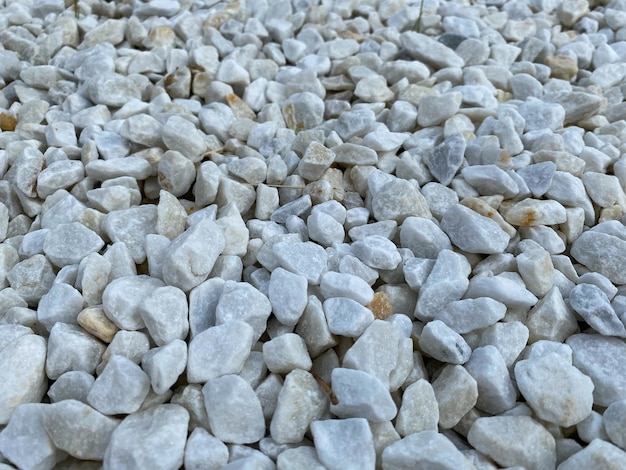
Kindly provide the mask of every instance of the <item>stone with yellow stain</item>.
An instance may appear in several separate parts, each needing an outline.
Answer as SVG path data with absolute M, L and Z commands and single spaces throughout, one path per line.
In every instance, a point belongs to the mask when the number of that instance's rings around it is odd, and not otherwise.
M 528 198 L 513 205 L 504 215 L 505 220 L 512 225 L 519 226 L 552 225 L 564 223 L 567 219 L 567 214 L 565 209 L 559 202 L 552 200 L 540 200 Z
M 92 307 L 89 307 L 81 311 L 78 316 L 77 319 L 78 324 L 89 333 L 106 343 L 110 343 L 119 329 L 106 315 L 102 306 L 96 306 Z

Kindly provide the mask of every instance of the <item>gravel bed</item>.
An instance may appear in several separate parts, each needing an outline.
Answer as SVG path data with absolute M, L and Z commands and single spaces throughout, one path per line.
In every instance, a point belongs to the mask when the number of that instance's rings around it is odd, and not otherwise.
M 626 461 L 626 0 L 333 0 L 78 0 L 0 0 L 0 470 L 9 469 L 408 469 L 624 469 Z

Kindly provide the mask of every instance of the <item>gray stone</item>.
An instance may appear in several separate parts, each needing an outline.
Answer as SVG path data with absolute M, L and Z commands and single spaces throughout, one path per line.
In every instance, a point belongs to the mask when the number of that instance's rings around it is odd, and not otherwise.
M 37 193 L 40 198 L 44 199 L 55 192 L 56 190 L 70 187 L 82 180 L 84 176 L 84 168 L 82 162 L 70 160 L 59 160 L 47 165 L 45 169 L 41 171 L 37 177 Z M 75 143 L 67 145 L 75 145 Z
M 74 400 L 65 400 L 48 406 L 43 413 L 43 425 L 50 438 L 57 448 L 66 452 L 72 456 L 84 460 L 100 460 L 104 457 L 105 451 L 113 433 L 119 424 L 119 420 L 105 416 L 84 403 Z
M 433 388 L 429 382 L 423 379 L 419 379 L 407 387 L 404 391 L 402 398 L 402 403 L 399 409 L 395 427 L 400 436 L 405 437 L 417 433 L 430 430 L 435 431 L 438 429 L 439 416 L 439 409 Z
M 334 272 L 335 271 L 328 271 L 322 275 L 320 289 L 322 296 L 326 299 L 337 297 L 352 299 L 362 305 L 367 305 L 374 299 L 374 292 L 370 286 L 361 278 L 353 275 Z
M 452 302 L 447 305 L 435 315 L 435 318 L 442 321 L 454 331 L 460 334 L 464 334 L 487 327 L 494 324 L 505 316 L 506 312 L 506 305 L 496 300 L 486 297 L 471 299 L 464 299 Z
M 263 357 L 268 369 L 274 373 L 288 373 L 295 369 L 309 370 L 312 366 L 312 362 L 307 350 L 306 344 L 302 338 L 296 334 L 292 333 L 284 333 L 263 344 Z
M 42 296 L 48 292 L 55 278 L 55 274 L 53 270 L 52 266 L 45 256 L 37 254 L 29 258 L 14 265 L 6 276 L 10 286 L 22 299 L 30 304 L 35 305 L 40 300 Z
M 37 319 L 49 332 L 57 322 L 73 324 L 77 324 L 77 317 L 83 308 L 83 297 L 79 291 L 67 284 L 61 283 L 55 283 L 51 288 L 46 295 L 41 298 L 37 310 Z
M 356 241 L 352 244 L 352 250 L 355 256 L 368 266 L 375 269 L 387 269 L 385 270 L 395 269 L 401 261 L 401 257 L 395 245 L 388 239 L 379 235 L 371 235 Z
M 346 469 L 346 462 L 350 462 L 350 468 L 357 468 L 370 469 L 374 468 L 376 458 L 372 433 L 367 421 L 362 418 L 350 418 L 346 419 L 314 421 L 310 426 L 319 460 L 330 470 Z
M 295 131 L 310 129 L 315 127 L 322 123 L 324 115 L 324 103 L 320 97 L 310 92 L 294 93 L 286 100 L 282 110 L 287 126 Z
M 439 320 L 434 320 L 427 323 L 423 329 L 419 340 L 419 344 L 422 351 L 428 355 L 441 362 L 455 364 L 464 364 L 469 359 L 472 352 L 470 347 L 461 336 L 443 322 Z
M 479 194 L 484 196 L 493 195 L 502 195 L 506 199 L 512 198 L 518 194 L 519 188 L 513 179 L 503 170 L 495 165 L 475 165 L 466 167 L 461 170 L 461 174 L 465 180 L 477 190 Z
M 457 204 L 450 207 L 445 213 L 441 221 L 441 227 L 446 233 L 454 244 L 462 250 L 472 253 L 482 253 L 487 254 L 504 252 L 509 243 L 510 238 L 508 234 L 493 220 L 483 216 L 461 204 Z
M 549 161 L 533 164 L 526 167 L 522 168 L 517 172 L 522 178 L 535 198 L 538 198 L 544 195 L 550 187 L 557 168 L 553 162 Z
M 520 391 L 537 416 L 541 419 L 565 427 L 573 426 L 587 417 L 591 412 L 593 401 L 593 392 L 594 386 L 590 378 L 585 375 L 555 352 L 541 356 L 518 362 L 515 366 L 515 378 Z
M 621 339 L 599 335 L 581 334 L 576 334 L 566 339 L 566 344 L 572 348 L 573 354 L 573 365 L 590 378 L 594 385 L 593 395 L 595 404 L 601 406 L 608 406 L 615 401 L 623 399 L 623 391 L 626 386 L 626 346 Z
M 437 68 L 456 67 L 463 67 L 464 63 L 463 59 L 457 55 L 454 51 L 443 44 L 430 37 L 423 34 L 412 31 L 408 31 L 403 33 L 400 37 L 402 44 L 409 54 L 413 58 L 426 63 Z
M 383 451 L 382 458 L 383 468 L 407 470 L 419 467 L 445 469 L 469 469 L 474 468 L 468 459 L 455 446 L 448 438 L 434 430 L 425 430 L 407 436 L 400 440 L 391 444 Z
M 91 253 L 99 251 L 104 245 L 104 241 L 93 231 L 77 222 L 66 224 L 59 224 L 48 232 L 44 241 L 43 250 L 52 263 L 59 267 L 61 267 L 72 264 L 77 264 L 85 257 Z
M 227 446 L 218 439 L 210 434 L 204 428 L 198 427 L 190 434 L 185 447 L 184 460 L 184 468 L 192 470 L 219 470 L 228 463 L 229 452 Z
M 187 366 L 187 346 L 185 342 L 179 339 L 176 339 L 164 346 L 153 348 L 144 355 L 142 359 L 142 368 L 148 374 L 153 391 L 159 395 L 166 393 L 176 382 Z
M 626 261 L 626 240 L 620 238 L 611 234 L 592 230 L 588 230 L 581 235 L 572 243 L 570 254 L 580 263 L 586 266 L 593 271 L 598 272 L 606 277 L 616 284 L 622 284 L 626 283 L 626 270 L 622 269 Z
M 471 427 L 467 437 L 469 442 L 473 447 L 491 458 L 501 466 L 520 466 L 530 469 L 537 469 L 554 468 L 556 461 L 555 440 L 545 428 L 528 416 L 496 416 L 476 419 Z
M 380 221 L 389 220 L 394 220 L 400 224 L 408 217 L 412 216 L 425 217 L 430 217 L 430 212 L 427 202 L 420 192 L 418 186 L 407 180 L 399 178 L 389 178 L 389 175 L 381 175 L 380 172 L 373 172 L 369 177 L 367 182 L 369 193 L 371 196 L 371 211 L 375 219 Z
M 469 360 L 464 366 L 476 381 L 478 388 L 478 400 L 476 404 L 477 408 L 490 414 L 497 415 L 514 407 L 517 396 L 517 393 L 511 380 L 507 366 L 499 350 L 494 346 L 489 345 L 474 349 Z
M 85 173 L 89 177 L 99 181 L 103 181 L 114 178 L 126 176 L 132 177 L 138 180 L 143 180 L 152 175 L 153 171 L 152 167 L 148 161 L 142 158 L 133 156 L 127 156 L 123 158 L 115 158 L 108 160 L 93 160 L 85 165 Z
M 250 353 L 253 342 L 253 329 L 249 324 L 239 320 L 234 320 L 217 326 L 211 327 L 195 335 L 189 345 L 187 372 L 188 381 L 194 383 L 203 383 L 210 379 L 229 374 L 236 374 L 241 371 Z
M 280 444 L 301 443 L 311 423 L 321 417 L 326 407 L 326 395 L 312 375 L 305 371 L 296 368 L 288 374 L 278 396 L 276 408 L 271 420 L 270 431 L 272 439 Z
M 163 263 L 163 278 L 166 283 L 177 287 L 186 292 L 206 280 L 218 257 L 224 249 L 226 244 L 222 230 L 215 222 L 209 219 L 205 219 L 192 226 L 176 238 L 172 242 Z
M 490 297 L 495 300 L 504 304 L 508 307 L 519 307 L 526 308 L 534 306 L 539 299 L 526 289 L 521 277 L 517 276 L 507 276 L 505 272 L 494 276 L 479 276 L 472 278 L 465 294 L 466 299 L 474 299 L 482 297 Z
M 43 416 L 49 405 L 36 403 L 31 404 L 23 404 L 15 409 L 8 424 L 0 434 L 0 451 L 5 458 L 14 464 L 17 468 L 50 469 L 54 467 L 56 463 L 62 459 L 62 453 L 58 450 L 43 426 Z M 10 468 L 7 463 L 7 470 Z
M 147 147 L 161 147 L 163 144 L 162 138 L 163 132 L 163 125 L 153 117 L 148 114 L 140 113 L 131 116 L 125 120 L 120 130 L 120 135 L 127 140 L 134 143 Z
M 588 446 L 568 458 L 558 466 L 559 470 L 575 470 L 581 468 L 610 468 L 616 470 L 626 465 L 626 452 L 606 441 L 599 439 L 594 439 Z
M 145 298 L 151 295 L 156 289 L 164 286 L 163 282 L 159 279 L 144 275 L 138 276 L 130 276 L 118 278 L 112 281 L 105 289 L 102 296 L 103 307 L 106 315 L 112 321 L 121 329 L 130 330 L 139 330 L 146 326 L 141 316 L 140 307 Z
M 138 308 L 139 313 L 146 326 L 154 342 L 159 346 L 163 346 L 177 339 L 181 340 L 186 338 L 189 329 L 188 318 L 188 308 L 187 299 L 184 293 L 178 288 L 170 286 L 156 288 L 145 297 L 142 300 Z
M 463 366 L 457 365 L 449 365 L 444 367 L 438 377 L 433 381 L 432 385 L 439 408 L 439 426 L 443 429 L 449 429 L 457 425 L 461 420 L 477 403 L 478 395 L 477 382 L 467 371 Z
M 272 305 L 273 313 L 280 322 L 285 325 L 295 325 L 304 311 L 307 304 L 307 279 L 303 276 L 292 273 L 280 267 L 272 271 L 269 286 L 269 299 Z
M 196 177 L 196 170 L 193 161 L 178 151 L 174 150 L 167 150 L 161 157 L 158 163 L 158 170 L 157 177 L 160 187 L 178 197 L 182 196 L 188 192 L 192 185 Z
M 146 258 L 145 245 L 146 235 L 156 233 L 156 227 L 158 212 L 157 206 L 151 204 L 149 205 L 142 205 L 123 210 L 117 210 L 106 215 L 103 220 L 101 226 L 104 232 L 112 242 L 123 242 L 127 247 L 135 263 L 140 264 L 144 262 Z
M 390 382 L 391 375 L 398 365 L 399 351 L 399 344 L 400 338 L 397 329 L 389 322 L 381 320 L 374 320 L 364 332 L 346 352 L 343 359 L 343 367 L 360 370 L 366 372 L 381 381 L 386 387 Z
M 165 123 L 163 127 L 162 139 L 167 148 L 181 153 L 187 158 L 193 162 L 197 162 L 201 160 L 203 155 L 206 151 L 207 147 L 203 133 L 199 131 L 193 123 L 183 117 L 177 116 L 171 116 Z
M 626 400 L 621 400 L 614 402 L 607 408 L 603 414 L 603 425 L 610 440 L 615 444 L 623 449 L 626 449 L 626 438 L 624 435 L 623 430 L 626 423 Z
M 373 312 L 358 302 L 350 298 L 344 297 L 333 297 L 325 300 L 323 304 L 324 311 L 326 315 L 329 331 L 334 334 L 338 335 L 354 337 L 359 337 L 372 322 L 374 318 Z
M 77 400 L 86 403 L 86 397 L 94 382 L 95 378 L 89 373 L 82 371 L 68 371 L 60 376 L 49 389 L 47 394 L 50 399 L 51 403 L 54 403 L 70 399 Z
M 312 470 L 324 470 L 325 468 L 318 458 L 315 448 L 307 446 L 301 446 L 285 450 L 278 455 L 276 464 L 278 470 L 287 470 L 293 468 L 306 468 Z
M 331 148 L 335 155 L 334 162 L 349 165 L 370 165 L 378 163 L 378 155 L 376 151 L 365 146 L 353 143 L 342 143 Z M 346 132 L 350 132 L 347 129 Z
M 92 102 L 96 104 L 101 104 L 114 107 L 121 107 L 129 101 L 133 99 L 141 99 L 141 92 L 139 86 L 131 79 L 120 74 L 108 73 L 94 76 L 87 81 L 87 91 Z
M 461 134 L 453 134 L 435 147 L 425 156 L 425 162 L 430 172 L 438 182 L 446 186 L 449 185 L 462 163 L 466 145 L 466 141 Z
M 223 287 L 216 309 L 216 325 L 218 325 L 236 320 L 241 320 L 249 324 L 253 329 L 253 342 L 258 340 L 265 331 L 268 319 L 271 313 L 271 304 L 268 298 L 258 290 L 251 285 L 244 282 L 226 281 Z
M 41 401 L 45 392 L 46 384 L 46 378 L 44 369 L 46 357 L 46 342 L 44 338 L 31 334 L 26 334 L 13 340 L 0 351 L 0 424 L 6 424 L 17 407 L 24 403 L 36 403 Z
M 603 335 L 610 336 L 626 337 L 626 328 L 615 312 L 609 300 L 604 292 L 594 284 L 582 283 L 576 286 L 570 291 L 569 302 L 572 309 L 582 317 L 590 326 Z
M 91 374 L 95 372 L 96 368 L 100 361 L 105 350 L 105 345 L 78 326 L 62 323 L 56 323 L 52 328 L 48 340 L 48 348 L 46 360 L 46 374 L 50 379 L 55 380 L 67 371 L 84 371 Z
M 203 388 L 203 394 L 211 428 L 215 436 L 223 442 L 237 444 L 245 444 L 259 441 L 265 434 L 265 422 L 260 401 L 248 383 L 237 375 L 225 375 L 221 377 L 209 380 Z
M 161 404 L 126 417 L 114 431 L 104 456 L 103 469 L 126 468 L 138 465 L 145 465 L 150 467 L 175 470 L 182 466 L 190 416 L 184 408 L 178 405 L 168 404 Z
M 336 341 L 330 331 L 328 325 L 321 301 L 315 296 L 309 296 L 305 310 L 299 320 L 295 330 L 304 340 L 310 355 L 313 359 L 326 349 L 335 345 Z
M 375 377 L 363 371 L 343 368 L 337 368 L 332 371 L 332 386 L 338 402 L 337 404 L 331 403 L 330 411 L 340 418 L 364 418 L 371 422 L 386 422 L 396 417 L 397 409 L 385 385 Z
M 468 278 L 471 268 L 465 257 L 450 250 L 442 250 L 437 257 L 437 259 L 425 282 L 420 289 L 419 295 L 414 314 L 418 318 L 425 321 L 434 319 L 436 315 L 450 303 L 459 300 L 465 292 L 469 284 Z
M 123 356 L 113 355 L 104 369 L 95 381 L 87 397 L 87 402 L 97 410 L 106 415 L 129 414 L 137 411 L 148 394 L 150 387 L 150 377 L 135 363 Z

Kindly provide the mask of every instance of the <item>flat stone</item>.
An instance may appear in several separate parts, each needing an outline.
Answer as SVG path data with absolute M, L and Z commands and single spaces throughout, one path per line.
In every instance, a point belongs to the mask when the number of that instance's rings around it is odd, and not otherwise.
M 582 317 L 590 326 L 603 335 L 610 336 L 626 337 L 626 328 L 615 312 L 607 296 L 600 288 L 593 284 L 581 283 L 576 286 L 570 291 L 569 302 L 572 309 Z
M 621 339 L 598 335 L 582 334 L 576 334 L 570 337 L 565 341 L 573 350 L 573 365 L 586 375 L 593 381 L 594 387 L 593 393 L 594 403 L 600 406 L 608 406 L 612 403 L 623 398 L 621 392 L 626 385 L 625 376 L 622 372 L 626 355 L 626 346 Z
M 314 211 L 307 219 L 307 225 L 309 238 L 323 246 L 328 247 L 336 243 L 343 243 L 345 236 L 345 232 L 342 224 L 335 220 L 332 216 L 321 211 Z
M 279 444 L 300 443 L 308 430 L 311 423 L 321 417 L 326 405 L 326 395 L 312 375 L 305 371 L 296 368 L 288 374 L 280 391 L 275 411 L 271 420 L 270 429 L 271 438 Z
M 591 412 L 593 401 L 593 392 L 594 386 L 590 378 L 585 375 L 556 353 L 552 353 L 518 362 L 515 366 L 515 378 L 519 389 L 529 405 L 540 419 L 565 427 L 572 426 L 586 418 Z M 559 393 L 554 393 L 554 385 L 558 385 Z
M 567 220 L 566 210 L 559 202 L 552 200 L 540 200 L 528 198 L 513 205 L 504 215 L 505 220 L 513 225 L 520 226 L 551 225 L 555 225 L 563 223 Z
M 450 207 L 445 213 L 441 221 L 441 227 L 447 234 L 455 245 L 465 251 L 472 253 L 483 253 L 487 254 L 504 252 L 509 243 L 510 237 L 495 221 L 483 216 L 459 203 Z
M 172 116 L 164 123 L 162 136 L 163 142 L 168 149 L 180 152 L 187 158 L 194 162 L 200 161 L 207 148 L 204 134 L 196 128 L 194 124 L 185 118 L 178 116 Z
M 362 145 L 351 143 L 344 143 L 332 147 L 331 150 L 335 155 L 334 162 L 349 165 L 370 165 L 378 163 L 378 155 L 375 150 L 374 150 Z
M 456 114 L 460 107 L 462 101 L 462 97 L 461 93 L 455 92 L 449 92 L 438 96 L 431 96 L 427 95 L 422 97 L 419 102 L 418 108 L 417 119 L 418 124 L 422 127 L 427 127 L 439 125 Z
M 0 423 L 4 425 L 8 423 L 15 409 L 23 403 L 36 403 L 41 401 L 45 392 L 46 380 L 44 368 L 46 357 L 46 343 L 44 338 L 31 334 L 27 334 L 13 340 L 0 351 Z
M 357 468 L 374 468 L 376 457 L 372 433 L 367 421 L 362 418 L 350 418 L 346 419 L 313 421 L 310 426 L 319 460 L 328 468 L 334 470 L 345 468 L 345 462 L 349 461 Z
M 439 408 L 439 426 L 443 429 L 449 429 L 457 425 L 461 420 L 476 404 L 478 396 L 477 382 L 467 371 L 463 366 L 457 365 L 447 365 L 442 370 L 438 377 L 433 381 L 432 385 Z
M 89 334 L 79 326 L 62 323 L 56 323 L 51 329 L 48 341 L 48 350 L 46 360 L 46 374 L 50 379 L 55 380 L 67 371 L 82 371 L 93 374 L 101 360 L 106 348 L 104 344 Z
M 353 275 L 334 272 L 335 271 L 328 271 L 322 275 L 320 286 L 322 296 L 326 299 L 337 297 L 348 298 L 353 300 L 362 305 L 367 305 L 373 300 L 374 292 L 370 286 L 361 278 Z
M 465 292 L 469 284 L 468 278 L 471 268 L 465 257 L 450 250 L 442 250 L 437 257 L 437 259 L 425 282 L 420 289 L 418 300 L 414 312 L 415 316 L 425 321 L 434 319 L 436 315 L 450 303 L 459 300 Z
M 477 190 L 479 194 L 484 196 L 493 195 L 502 195 L 506 199 L 512 198 L 518 194 L 519 190 L 518 186 L 512 178 L 503 170 L 495 165 L 472 165 L 462 169 L 461 174 L 465 180 Z
M 386 386 L 375 377 L 363 371 L 343 368 L 337 368 L 332 371 L 332 378 L 333 390 L 338 400 L 338 404 L 331 403 L 331 412 L 341 418 L 364 418 L 372 422 L 386 422 L 396 417 L 397 409 Z
M 271 313 L 271 304 L 268 298 L 262 293 L 251 285 L 244 282 L 227 281 L 224 285 L 215 311 L 216 317 L 216 325 L 218 325 L 236 320 L 241 320 L 249 324 L 253 329 L 253 342 L 258 340 L 265 331 L 267 325 L 267 321 Z
M 187 380 L 192 383 L 203 383 L 213 378 L 231 374 L 238 374 L 242 369 L 250 353 L 253 339 L 253 330 L 249 324 L 239 320 L 234 320 L 221 325 L 208 328 L 194 336 L 189 345 L 189 352 L 187 361 Z
M 87 402 L 97 410 L 106 415 L 127 414 L 133 413 L 138 410 L 150 390 L 150 380 L 147 374 L 135 363 L 123 356 L 112 355 L 102 373 L 97 378 L 87 397 Z
M 557 130 L 563 126 L 566 113 L 564 107 L 557 103 L 547 103 L 537 100 L 525 100 L 518 108 L 519 113 L 525 120 L 524 131 L 527 132 L 544 129 Z
M 428 355 L 441 362 L 455 364 L 464 364 L 469 359 L 472 352 L 470 347 L 461 336 L 443 322 L 439 320 L 433 320 L 426 324 L 419 339 L 419 344 L 422 351 Z
M 491 458 L 501 466 L 522 466 L 529 469 L 541 469 L 554 467 L 556 462 L 555 440 L 545 428 L 528 416 L 497 416 L 477 419 L 471 427 L 467 437 L 469 442 L 473 447 Z
M 164 286 L 163 282 L 159 279 L 144 275 L 123 277 L 113 280 L 105 289 L 102 296 L 103 307 L 108 318 L 116 324 L 119 328 L 129 330 L 137 330 L 145 328 L 146 325 L 141 317 L 140 306 L 143 300 L 154 292 L 155 289 Z
M 308 468 L 312 470 L 322 470 L 326 469 L 318 458 L 315 448 L 307 446 L 302 446 L 288 449 L 280 453 L 277 458 L 277 469 L 300 468 Z
M 470 469 L 474 467 L 463 454 L 448 438 L 434 430 L 423 430 L 409 435 L 385 448 L 382 455 L 383 468 L 390 468 L 407 470 L 424 465 L 443 469 Z
M 177 287 L 186 292 L 206 280 L 218 257 L 225 248 L 225 239 L 221 228 L 213 220 L 205 219 L 192 226 L 183 233 L 174 239 L 163 262 L 163 278 L 166 283 Z M 211 241 L 207 245 L 207 240 Z
M 161 404 L 126 417 L 114 431 L 104 456 L 103 464 L 104 468 L 121 468 L 129 462 L 140 462 L 151 467 L 160 467 L 166 469 L 174 469 L 182 466 L 190 417 L 189 412 L 179 405 L 167 404 Z M 142 436 L 139 441 L 136 436 Z
M 402 399 L 402 403 L 399 409 L 395 427 L 400 436 L 405 437 L 417 433 L 430 430 L 435 432 L 438 428 L 439 416 L 439 409 L 432 385 L 427 381 L 423 379 L 419 379 L 407 387 L 404 391 Z
M 582 120 L 596 115 L 601 109 L 603 104 L 603 100 L 600 96 L 588 93 L 577 91 L 558 91 L 544 94 L 544 101 L 560 104 L 565 110 L 564 125 L 569 124 L 576 123 Z
M 224 443 L 243 444 L 258 442 L 265 434 L 265 422 L 260 401 L 248 383 L 237 375 L 225 375 L 221 377 L 210 379 L 203 388 L 203 393 L 212 433 Z
M 46 235 L 43 248 L 46 255 L 52 263 L 59 267 L 61 267 L 72 264 L 77 264 L 85 257 L 91 253 L 99 251 L 104 245 L 104 241 L 93 231 L 78 222 L 74 222 L 69 224 L 61 224 L 50 230 Z
M 0 434 L 0 451 L 5 458 L 19 468 L 53 468 L 57 462 L 62 459 L 62 453 L 56 447 L 43 426 L 43 417 L 48 405 L 37 403 L 23 404 L 15 409 L 8 424 Z
M 354 90 L 354 94 L 363 101 L 371 103 L 389 101 L 394 98 L 394 93 L 387 86 L 387 82 L 385 78 L 379 75 L 374 75 L 365 77 L 358 81 Z
M 61 160 L 50 163 L 37 177 L 37 193 L 39 197 L 43 199 L 52 194 L 57 190 L 67 188 L 77 183 L 83 179 L 84 175 L 84 167 L 81 161 L 65 160 Z M 75 141 L 73 144 L 66 145 L 75 145 Z

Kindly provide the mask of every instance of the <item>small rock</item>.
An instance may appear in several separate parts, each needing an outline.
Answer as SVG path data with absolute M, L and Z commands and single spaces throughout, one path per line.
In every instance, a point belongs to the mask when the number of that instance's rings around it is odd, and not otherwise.
M 135 263 L 140 264 L 144 262 L 146 258 L 145 246 L 146 240 L 146 236 L 156 232 L 156 227 L 158 212 L 157 206 L 151 204 L 131 207 L 128 209 L 115 211 L 108 214 L 104 217 L 101 226 L 103 230 L 112 242 L 123 242 L 127 247 L 130 252 Z
M 467 437 L 469 442 L 473 447 L 491 458 L 501 466 L 520 466 L 530 469 L 542 469 L 554 467 L 556 462 L 555 440 L 545 428 L 528 416 L 497 416 L 477 419 L 471 427 Z
M 187 366 L 187 345 L 183 340 L 176 339 L 164 346 L 154 348 L 144 355 L 142 359 L 142 368 L 148 374 L 153 391 L 159 395 L 166 393 L 176 382 Z
M 337 405 L 331 403 L 331 412 L 341 418 L 364 418 L 372 422 L 383 422 L 391 420 L 396 416 L 397 409 L 387 389 L 380 380 L 363 371 L 341 368 L 337 368 L 332 371 L 332 380 L 333 390 L 338 401 Z
M 268 298 L 258 290 L 251 285 L 244 282 L 226 281 L 223 287 L 216 309 L 216 324 L 218 325 L 236 320 L 241 320 L 249 324 L 253 329 L 253 342 L 258 340 L 265 331 L 267 324 L 267 320 L 271 313 L 271 304 Z
M 504 359 L 498 349 L 494 346 L 489 345 L 474 349 L 469 360 L 464 366 L 476 381 L 478 388 L 478 400 L 475 406 L 481 410 L 489 413 L 495 415 L 502 413 L 514 407 L 517 396 L 516 391 L 510 377 L 508 369 Z
M 66 224 L 59 224 L 48 232 L 45 239 L 43 248 L 46 255 L 52 263 L 59 267 L 61 267 L 72 264 L 77 264 L 85 257 L 91 253 L 99 251 L 104 245 L 104 241 L 93 231 L 77 222 Z
M 65 400 L 77 400 L 87 404 L 86 398 L 95 380 L 93 376 L 83 371 L 70 371 L 61 375 L 48 390 L 48 396 L 53 404 Z
M 276 408 L 271 420 L 270 429 L 271 436 L 278 444 L 300 443 L 312 422 L 320 418 L 326 406 L 326 395 L 321 389 L 312 375 L 306 371 L 295 369 L 288 374 L 278 396 Z
M 203 388 L 203 394 L 212 432 L 217 438 L 226 443 L 243 444 L 258 442 L 265 434 L 265 422 L 260 401 L 248 383 L 237 375 L 225 375 L 221 377 L 210 379 Z
M 191 433 L 186 443 L 184 457 L 184 468 L 191 470 L 218 470 L 227 464 L 229 455 L 227 446 L 218 439 L 210 434 L 203 427 L 197 427 Z
M 621 339 L 599 335 L 581 334 L 576 334 L 566 339 L 566 344 L 570 346 L 573 352 L 573 365 L 586 375 L 593 381 L 594 387 L 593 393 L 594 403 L 600 406 L 608 406 L 615 401 L 623 399 L 622 392 L 626 386 L 626 358 L 626 346 Z
M 240 372 L 251 351 L 253 337 L 253 331 L 251 326 L 239 320 L 233 320 L 218 326 L 211 327 L 195 335 L 189 345 L 189 351 L 187 369 L 187 380 L 192 383 L 203 383 L 210 379 L 229 374 L 235 374 Z
M 360 303 L 350 298 L 342 297 L 333 297 L 325 300 L 323 304 L 324 311 L 326 315 L 329 331 L 334 334 L 338 335 L 354 337 L 359 337 L 374 320 L 374 317 L 371 311 Z
M 626 452 L 606 441 L 599 439 L 594 439 L 588 446 L 573 455 L 564 461 L 558 466 L 559 470 L 575 470 L 581 468 L 620 468 L 626 465 Z
M 399 409 L 395 427 L 401 437 L 405 437 L 417 433 L 430 430 L 435 431 L 438 429 L 439 416 L 439 409 L 433 388 L 429 382 L 423 379 L 420 379 L 407 387 L 404 392 L 402 398 L 402 403 Z
M 15 409 L 23 403 L 39 403 L 45 394 L 46 380 L 44 368 L 46 357 L 46 342 L 44 338 L 31 334 L 26 334 L 12 341 L 0 351 L 0 424 L 7 424 Z
M 610 279 L 613 283 L 618 284 L 626 283 L 626 272 L 623 268 L 626 262 L 626 241 L 611 234 L 592 230 L 589 230 L 580 235 L 572 244 L 570 252 L 576 261 L 586 266 L 592 271 L 600 273 Z
M 263 344 L 263 357 L 268 369 L 274 373 L 288 373 L 295 369 L 309 370 L 312 366 L 312 362 L 307 350 L 306 344 L 302 338 L 296 334 L 292 333 L 285 333 Z
M 441 362 L 455 364 L 463 364 L 469 359 L 472 352 L 469 346 L 462 337 L 440 320 L 433 320 L 426 324 L 419 339 L 419 345 L 423 352 Z
M 569 302 L 573 310 L 581 316 L 590 326 L 603 335 L 610 336 L 626 337 L 626 328 L 619 318 L 616 314 L 609 300 L 606 295 L 600 288 L 592 284 L 580 283 L 570 291 Z
M 404 47 L 406 48 L 410 56 L 418 60 L 441 69 L 448 67 L 463 67 L 464 61 L 451 49 L 439 42 L 426 35 L 412 31 L 409 31 L 402 34 L 400 38 Z
M 462 418 L 476 405 L 478 394 L 477 383 L 475 379 L 469 374 L 465 368 L 459 365 L 449 365 L 444 367 L 438 377 L 433 381 L 432 385 L 439 408 L 439 426 L 443 429 L 449 429 L 457 425 Z
M 143 300 L 154 292 L 154 290 L 163 286 L 163 282 L 159 279 L 144 275 L 123 277 L 113 280 L 105 289 L 102 296 L 103 307 L 107 317 L 117 325 L 120 329 L 131 330 L 138 330 L 145 327 L 145 323 L 141 317 L 140 306 Z
M 400 470 L 407 470 L 423 466 L 428 467 L 446 469 L 470 469 L 474 467 L 467 458 L 455 446 L 448 438 L 434 430 L 427 430 L 411 434 L 400 440 L 391 444 L 383 451 L 382 460 L 384 468 L 392 468 Z
M 441 221 L 441 227 L 446 233 L 454 244 L 462 250 L 472 253 L 482 253 L 487 254 L 504 252 L 510 241 L 510 237 L 495 221 L 483 216 L 461 204 L 455 204 L 446 211 Z
M 346 419 L 314 421 L 310 426 L 319 460 L 330 470 L 345 469 L 346 462 L 350 462 L 352 468 L 371 469 L 375 467 L 376 456 L 374 446 L 373 437 L 367 420 L 360 418 L 350 418 Z
M 105 351 L 105 345 L 78 326 L 62 323 L 56 323 L 51 329 L 48 341 L 48 350 L 46 360 L 46 373 L 49 379 L 55 380 L 64 373 L 70 371 L 84 371 L 90 374 L 94 373 L 98 364 L 99 364 Z
M 505 316 L 506 312 L 506 305 L 498 301 L 488 297 L 482 297 L 473 299 L 464 299 L 456 301 L 450 303 L 436 314 L 435 318 L 442 321 L 454 331 L 460 334 L 464 334 L 487 327 L 494 324 Z
M 126 417 L 114 431 L 104 456 L 103 468 L 122 468 L 130 462 L 139 462 L 150 467 L 175 470 L 182 467 L 190 415 L 188 411 L 181 406 L 170 404 L 161 404 Z M 139 441 L 136 436 L 142 436 Z
M 513 225 L 520 226 L 553 225 L 564 223 L 567 219 L 566 210 L 559 202 L 552 200 L 540 200 L 528 198 L 513 205 L 504 215 L 505 220 Z
M 104 369 L 94 383 L 87 397 L 88 403 L 103 414 L 110 415 L 133 413 L 138 410 L 150 390 L 150 380 L 147 374 L 131 360 L 119 355 L 113 355 Z

